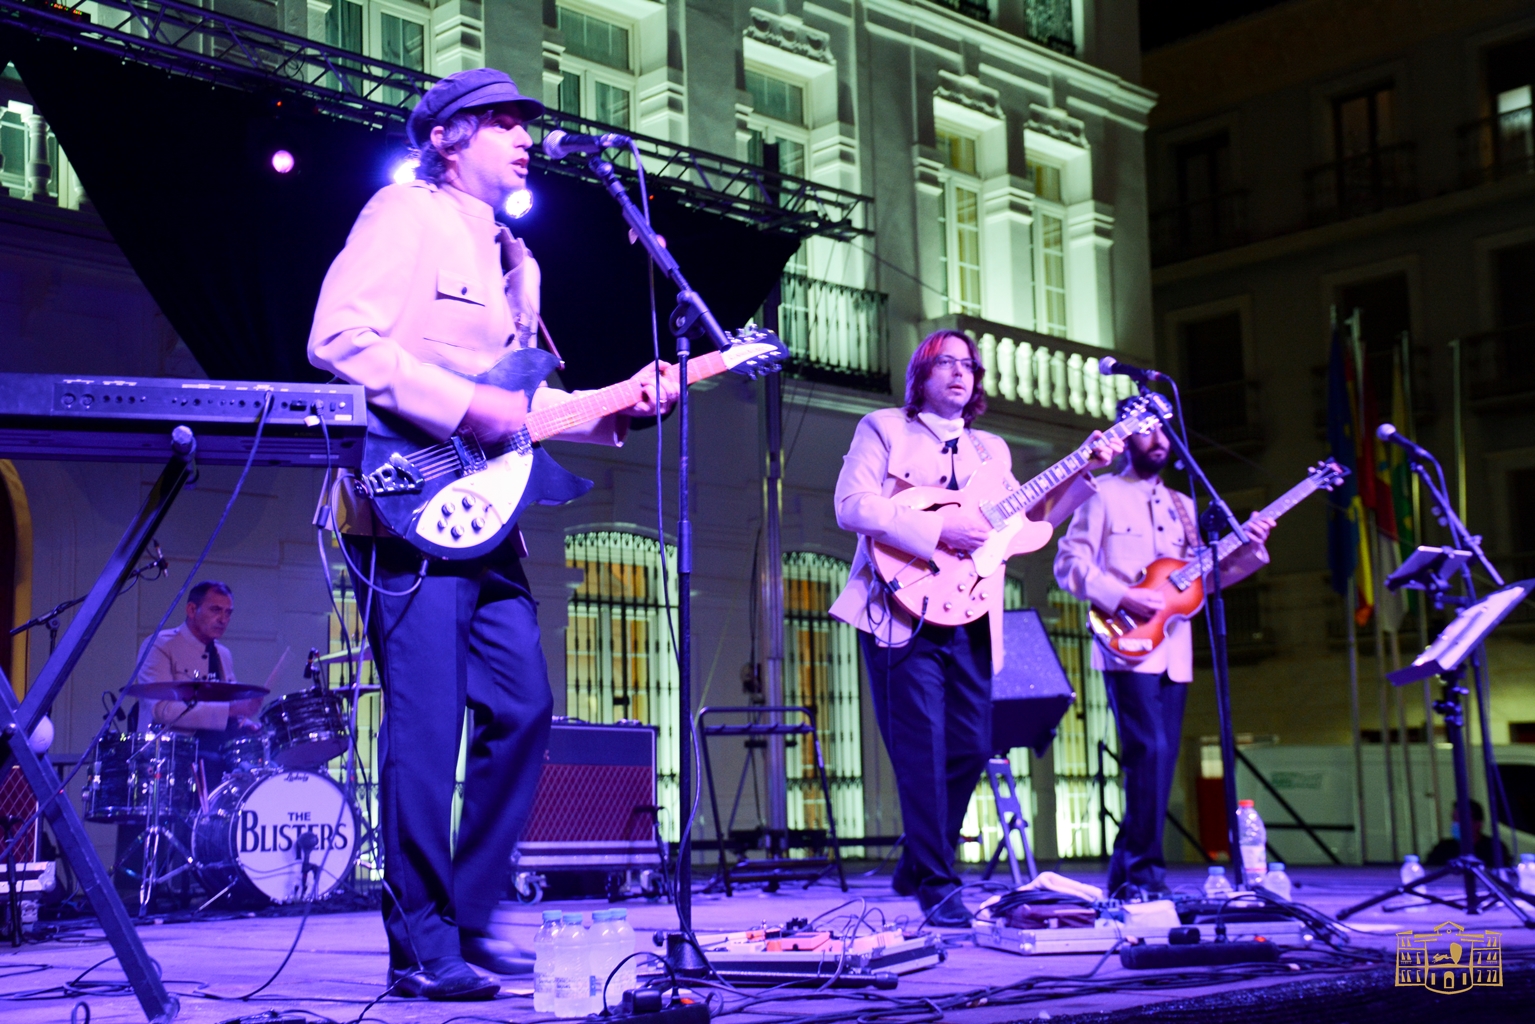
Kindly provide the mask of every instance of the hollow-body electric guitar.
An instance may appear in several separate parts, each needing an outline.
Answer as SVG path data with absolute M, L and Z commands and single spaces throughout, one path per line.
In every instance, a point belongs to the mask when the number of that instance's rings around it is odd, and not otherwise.
M 941 547 L 929 558 L 917 557 L 894 546 L 877 542 L 871 545 L 876 571 L 895 600 L 913 616 L 934 625 L 955 626 L 980 619 L 1003 585 L 1002 571 L 1007 558 L 1043 548 L 1055 534 L 1050 522 L 1031 518 L 1030 513 L 1053 489 L 1088 466 L 1094 452 L 1086 442 L 1071 454 L 1015 489 L 1009 490 L 1004 472 L 996 462 L 984 462 L 960 490 L 929 486 L 907 488 L 892 495 L 893 502 L 919 511 L 935 511 L 954 506 L 977 509 L 993 530 L 981 547 L 966 555 Z M 1152 401 L 1167 415 L 1171 413 L 1163 396 L 1152 394 L 1135 398 L 1127 415 L 1102 433 L 1110 440 L 1150 431 L 1161 422 Z
M 357 486 L 384 525 L 427 555 L 461 561 L 488 553 L 508 537 L 523 511 L 531 504 L 562 504 L 584 495 L 594 484 L 565 470 L 538 444 L 542 440 L 632 406 L 641 398 L 641 384 L 626 381 L 529 413 L 524 428 L 503 442 L 486 445 L 464 430 L 439 443 L 400 417 L 369 407 L 369 424 Z M 776 334 L 747 327 L 735 333 L 728 348 L 696 356 L 687 363 L 689 385 L 729 370 L 752 377 L 775 370 L 788 354 Z M 518 349 L 472 380 L 527 394 L 530 406 L 534 392 L 556 367 L 556 357 L 541 349 Z
M 1151 618 L 1143 618 L 1120 608 L 1106 614 L 1095 607 L 1089 610 L 1088 623 L 1097 641 L 1109 653 L 1124 660 L 1139 662 L 1150 656 L 1164 640 L 1167 627 L 1172 621 L 1187 619 L 1198 613 L 1204 602 L 1204 576 L 1214 567 L 1216 558 L 1224 560 L 1242 545 L 1235 534 L 1229 534 L 1217 543 L 1213 557 L 1209 547 L 1201 547 L 1195 559 L 1159 558 L 1143 569 L 1132 586 L 1153 590 L 1163 597 L 1163 607 Z M 1308 469 L 1306 478 L 1259 512 L 1262 517 L 1276 520 L 1318 490 L 1331 490 L 1341 484 L 1348 471 L 1330 458 Z

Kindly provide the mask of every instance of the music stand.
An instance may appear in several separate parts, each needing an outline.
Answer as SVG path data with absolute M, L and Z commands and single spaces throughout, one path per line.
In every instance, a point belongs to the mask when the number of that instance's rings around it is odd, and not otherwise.
M 1535 589 L 1535 579 L 1526 579 L 1503 588 L 1459 611 L 1454 619 L 1410 665 L 1386 676 L 1394 685 L 1401 686 L 1436 675 L 1443 680 L 1444 696 L 1433 705 L 1443 718 L 1451 746 L 1456 792 L 1456 819 L 1459 824 L 1460 854 L 1443 867 L 1416 881 L 1403 884 L 1338 913 L 1339 921 L 1393 897 L 1410 895 L 1475 915 L 1495 903 L 1503 903 L 1527 928 L 1535 928 L 1535 917 L 1518 904 L 1522 894 L 1490 871 L 1474 854 L 1467 762 L 1463 729 L 1464 721 L 1461 697 L 1468 692 L 1461 684 L 1465 662 L 1493 630 Z M 1465 899 L 1447 899 L 1428 893 L 1424 887 L 1450 874 L 1460 877 L 1464 885 Z M 1433 574 L 1436 562 L 1433 558 L 1423 559 L 1423 571 Z M 1485 895 L 1478 892 L 1478 882 L 1487 890 Z M 1419 579 L 1425 590 L 1431 580 Z M 1467 553 L 1450 550 L 1454 556 Z
M 1451 589 L 1452 580 L 1474 557 L 1472 552 L 1459 550 L 1449 546 L 1442 547 L 1420 546 L 1393 572 L 1383 581 L 1386 588 L 1394 592 L 1402 588 L 1426 591 L 1430 594 L 1445 594 Z

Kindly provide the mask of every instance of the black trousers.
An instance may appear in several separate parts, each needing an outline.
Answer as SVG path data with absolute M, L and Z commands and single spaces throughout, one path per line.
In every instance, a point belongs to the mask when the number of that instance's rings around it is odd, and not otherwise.
M 894 878 L 898 891 L 916 891 L 928 905 L 960 883 L 954 869 L 954 856 L 971 796 L 991 755 L 991 658 L 989 625 L 984 620 L 961 627 L 924 626 L 905 647 L 879 647 L 869 633 L 859 633 L 880 732 L 894 769 L 906 840 Z
M 1165 887 L 1166 867 L 1163 849 L 1163 829 L 1180 749 L 1182 724 L 1189 684 L 1173 682 L 1164 674 L 1104 671 L 1103 676 L 1119 736 L 1121 768 L 1126 804 L 1110 862 L 1107 893 L 1114 897 L 1125 884 L 1160 889 Z
M 496 904 L 506 896 L 511 854 L 530 813 L 550 732 L 552 701 L 533 600 L 519 561 L 508 546 L 480 561 L 436 563 L 410 596 L 389 596 L 382 592 L 409 590 L 421 562 L 418 555 L 402 541 L 353 542 L 360 569 L 367 569 L 370 544 L 377 547 L 376 591 L 369 629 L 374 658 L 382 674 L 384 708 L 380 739 L 380 805 L 386 888 L 383 909 L 392 967 L 400 968 L 460 952 L 460 929 L 484 929 Z M 450 832 L 455 773 L 467 710 L 468 750 L 462 809 L 456 840 Z

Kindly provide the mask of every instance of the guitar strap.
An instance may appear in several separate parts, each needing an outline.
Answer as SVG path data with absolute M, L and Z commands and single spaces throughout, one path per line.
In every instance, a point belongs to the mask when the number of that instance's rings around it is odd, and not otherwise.
M 1203 542 L 1180 495 L 1168 488 L 1170 499 L 1185 531 L 1185 546 L 1186 552 L 1192 552 L 1203 546 Z
M 966 429 L 966 433 L 970 438 L 973 446 L 981 462 L 985 463 L 990 461 L 990 456 L 988 451 L 979 437 L 974 431 Z

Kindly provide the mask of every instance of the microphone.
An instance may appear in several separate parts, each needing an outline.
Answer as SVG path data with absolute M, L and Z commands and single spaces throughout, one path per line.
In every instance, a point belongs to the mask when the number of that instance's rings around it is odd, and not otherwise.
M 599 135 L 582 135 L 568 133 L 562 130 L 556 129 L 545 136 L 541 147 L 545 155 L 551 159 L 560 160 L 572 155 L 596 155 L 609 148 L 627 146 L 632 140 L 627 136 L 617 133 L 607 133 Z
M 168 559 L 164 555 L 160 545 L 156 539 L 151 541 L 154 548 L 154 557 L 151 564 L 162 572 L 168 571 L 169 567 Z
M 1375 433 L 1377 438 L 1381 441 L 1398 445 L 1407 451 L 1412 458 L 1432 462 L 1437 462 L 1429 451 L 1400 433 L 1394 425 L 1388 422 L 1384 422 L 1379 425 Z
M 1166 375 L 1154 369 L 1138 367 L 1118 361 L 1113 356 L 1104 356 L 1099 361 L 1099 372 L 1103 375 L 1123 375 L 1141 383 L 1169 379 Z

